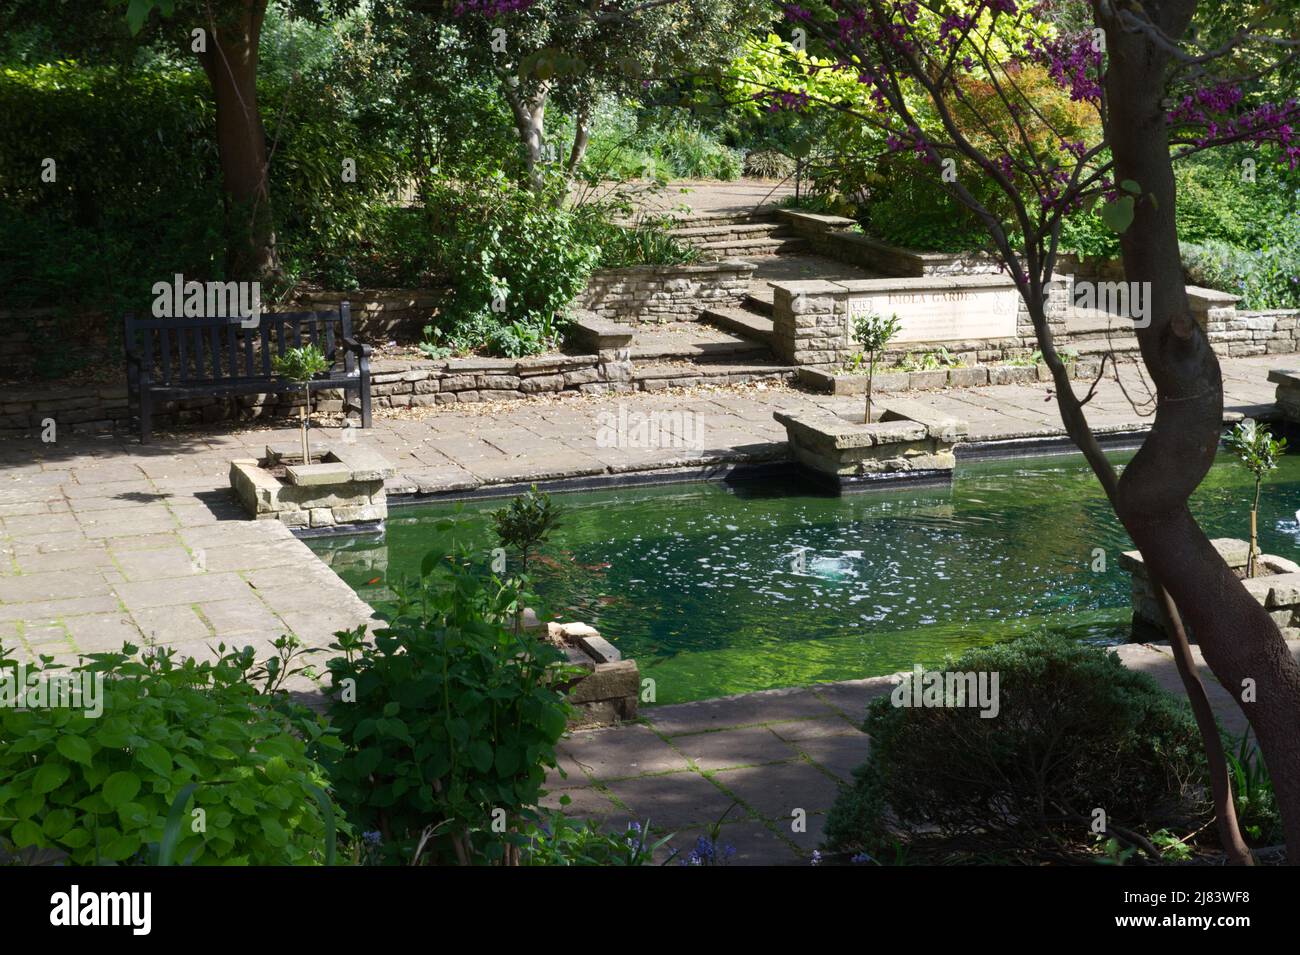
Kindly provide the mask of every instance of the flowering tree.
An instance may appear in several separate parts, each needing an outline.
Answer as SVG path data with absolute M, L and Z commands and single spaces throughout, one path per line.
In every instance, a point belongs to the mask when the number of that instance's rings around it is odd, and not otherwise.
M 1235 143 L 1252 143 L 1264 156 L 1300 163 L 1300 104 L 1285 92 L 1299 55 L 1294 0 L 1231 0 L 1198 18 L 1198 0 L 1048 0 L 1026 8 L 1017 0 L 821 0 L 785 9 L 790 25 L 869 91 L 869 108 L 834 104 L 882 133 L 891 152 L 910 155 L 933 172 L 933 181 L 978 217 L 1027 306 L 1066 430 L 1079 447 L 1152 573 L 1183 679 L 1206 742 L 1222 842 L 1235 862 L 1251 861 L 1237 828 L 1222 749 L 1208 702 L 1192 664 L 1184 623 L 1192 629 L 1218 681 L 1238 696 L 1273 776 L 1291 858 L 1300 858 L 1300 674 L 1276 626 L 1215 551 L 1189 510 L 1188 500 L 1214 461 L 1222 424 L 1223 396 L 1219 365 L 1207 338 L 1189 310 L 1176 231 L 1173 161 L 1196 152 Z M 1121 476 L 1109 462 L 1089 426 L 1085 408 L 1097 385 L 1077 395 L 1046 319 L 1046 290 L 1053 276 L 1062 223 L 1094 206 L 1119 237 L 1126 280 L 1141 285 L 1148 305 L 1135 333 L 1157 397 L 1152 430 Z M 1095 122 L 1064 125 L 1028 90 L 1027 77 L 1044 72 L 1070 99 L 1095 113 Z M 1032 31 L 1019 46 L 1007 43 L 1008 29 L 1033 17 L 1049 21 L 1050 31 Z M 774 89 L 764 92 L 778 108 L 806 108 L 805 92 Z

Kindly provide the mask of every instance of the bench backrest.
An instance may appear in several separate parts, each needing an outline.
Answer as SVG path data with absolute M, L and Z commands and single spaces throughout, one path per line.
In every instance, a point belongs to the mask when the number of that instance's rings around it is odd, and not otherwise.
M 352 338 L 349 303 L 343 302 L 337 311 L 262 313 L 256 326 L 246 328 L 238 317 L 213 317 L 170 319 L 125 317 L 125 344 L 128 354 L 136 356 L 149 376 L 151 384 L 173 385 L 211 383 L 233 380 L 264 379 L 273 378 L 272 358 L 292 348 L 315 344 L 332 364 L 339 365 L 346 354 L 340 347 L 343 338 Z

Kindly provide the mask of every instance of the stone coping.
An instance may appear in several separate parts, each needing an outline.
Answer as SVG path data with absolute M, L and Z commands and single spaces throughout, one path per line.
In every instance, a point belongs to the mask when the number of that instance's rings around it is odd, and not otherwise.
M 866 292 L 893 291 L 941 291 L 971 289 L 1015 289 L 1015 282 L 1007 275 L 973 274 L 955 277 L 939 275 L 834 281 L 818 280 L 771 282 L 770 286 L 791 296 L 843 295 Z

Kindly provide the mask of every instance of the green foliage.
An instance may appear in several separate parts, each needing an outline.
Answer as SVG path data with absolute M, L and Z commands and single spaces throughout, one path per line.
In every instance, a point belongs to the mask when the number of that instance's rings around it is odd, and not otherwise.
M 565 729 L 569 707 L 555 681 L 564 674 L 559 650 L 512 626 L 525 598 L 515 586 L 489 579 L 456 537 L 454 521 L 439 522 L 435 547 L 424 559 L 419 581 L 398 587 L 397 610 L 370 643 L 363 628 L 337 634 L 340 656 L 331 660 L 330 716 L 346 749 L 332 773 L 340 801 L 359 830 L 382 833 L 382 858 L 390 863 L 497 863 L 517 856 L 530 823 L 534 823 L 546 767 L 556 765 L 555 745 Z
M 521 853 L 521 864 L 531 866 L 638 866 L 652 864 L 653 854 L 670 841 L 671 835 L 652 841 L 648 835 L 648 824 L 630 823 L 624 833 L 604 832 L 597 823 L 589 820 L 577 822 L 558 812 L 552 812 L 542 820 L 531 825 L 527 832 L 528 841 Z
M 735 180 L 743 173 L 743 164 L 738 151 L 723 144 L 715 133 L 679 110 L 661 111 L 637 110 L 631 102 L 602 105 L 593 116 L 590 144 L 584 164 L 584 174 L 600 179 L 702 179 Z
M 563 514 L 563 507 L 555 503 L 547 492 L 539 492 L 533 484 L 526 493 L 512 498 L 509 504 L 491 513 L 494 529 L 503 546 L 514 549 L 521 554 L 525 574 L 527 569 L 527 558 L 531 551 L 548 540 L 551 534 L 561 526 L 560 520 Z
M 598 250 L 583 242 L 576 214 L 524 189 L 497 180 L 477 185 L 438 183 L 425 190 L 429 224 L 438 246 L 440 265 L 451 287 L 450 301 L 436 322 L 448 345 L 458 351 L 481 349 L 508 357 L 523 357 L 555 346 L 563 325 L 562 311 L 583 288 L 598 258 Z
M 1283 824 L 1270 774 L 1256 747 L 1250 741 L 1249 733 L 1243 733 L 1234 751 L 1229 747 L 1226 752 L 1233 789 L 1233 795 L 1239 823 L 1245 835 L 1256 845 L 1274 845 L 1284 841 Z
M 896 707 L 889 696 L 871 703 L 863 729 L 873 738 L 870 756 L 829 814 L 826 831 L 830 848 L 881 853 L 898 839 L 908 846 L 960 853 L 961 859 L 1090 857 L 1092 810 L 1102 806 L 1109 820 L 1111 833 L 1176 829 L 1208 812 L 1203 748 L 1187 704 L 1164 693 L 1147 675 L 1129 670 L 1109 651 L 1051 636 L 1031 636 L 1009 643 L 969 650 L 945 669 L 999 675 L 997 716 L 985 719 L 975 706 Z
M 871 352 L 883 350 L 897 333 L 901 327 L 901 322 L 896 313 L 886 317 L 874 312 L 867 312 L 856 315 L 853 320 L 854 337 L 864 351 Z
M 284 355 L 275 355 L 272 360 L 273 371 L 278 376 L 304 385 L 318 374 L 330 368 L 330 363 L 320 348 L 316 344 L 286 349 Z
M 1287 451 L 1287 439 L 1273 437 L 1268 428 L 1249 418 L 1238 423 L 1225 439 L 1225 445 L 1254 477 L 1257 482 L 1278 467 L 1280 456 Z
M 956 356 L 952 355 L 946 347 L 940 346 L 936 350 L 917 353 L 909 351 L 899 360 L 897 368 L 902 371 L 923 371 L 938 370 L 953 367 L 961 367 L 962 361 Z
M 988 245 L 988 231 L 977 218 L 938 184 L 935 170 L 916 161 L 909 155 L 893 155 L 881 162 L 877 173 L 872 178 L 871 198 L 863 210 L 863 226 L 868 233 L 890 244 L 922 251 L 957 252 L 981 249 Z M 962 181 L 970 183 L 978 198 L 995 209 L 999 207 L 995 186 L 985 177 L 968 176 Z
M 1300 308 L 1300 212 L 1281 226 L 1268 244 L 1256 249 L 1240 249 L 1221 242 L 1181 245 L 1184 268 L 1188 281 L 1199 286 L 1217 289 L 1241 296 L 1239 307 L 1251 309 Z
M 90 654 L 80 671 L 103 675 L 103 716 L 94 719 L 78 708 L 0 708 L 0 834 L 16 848 L 43 847 L 64 851 L 73 864 L 128 864 L 175 860 L 198 864 L 321 864 L 332 850 L 329 813 L 316 796 L 327 784 L 322 768 L 308 755 L 308 745 L 323 752 L 336 745 L 318 718 L 254 687 L 259 678 L 276 688 L 282 680 L 255 664 L 252 648 L 223 653 L 217 662 L 178 661 L 169 649 L 143 653 L 128 644 L 121 653 Z M 205 816 L 204 832 L 191 824 L 200 808 Z M 0 651 L 0 668 L 15 668 L 15 661 Z M 44 674 L 71 672 L 47 665 Z

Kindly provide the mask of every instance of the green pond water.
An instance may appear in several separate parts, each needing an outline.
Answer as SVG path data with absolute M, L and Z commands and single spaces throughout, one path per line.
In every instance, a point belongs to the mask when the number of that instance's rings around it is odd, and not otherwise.
M 1080 456 L 1053 457 L 961 464 L 950 487 L 876 491 L 841 497 L 817 493 L 796 480 L 735 485 L 699 484 L 556 494 L 566 510 L 562 526 L 533 567 L 543 617 L 589 622 L 655 679 L 658 704 L 765 689 L 871 676 L 942 662 L 945 655 L 1044 628 L 1103 644 L 1126 642 L 1129 623 L 1129 581 L 1117 558 L 1131 546 Z M 417 575 L 434 520 L 457 513 L 456 505 L 396 507 L 382 542 L 357 538 L 315 540 L 310 545 L 371 605 L 381 609 L 393 598 L 388 582 Z M 1246 537 L 1252 482 L 1241 467 L 1223 455 L 1194 497 L 1194 511 L 1211 536 Z M 1300 456 L 1288 456 L 1265 488 L 1259 525 L 1264 550 L 1294 559 L 1300 556 Z M 458 514 L 488 563 L 495 543 L 488 514 L 504 502 L 484 501 L 461 504 Z M 1106 571 L 1093 571 L 1095 547 L 1106 551 Z

